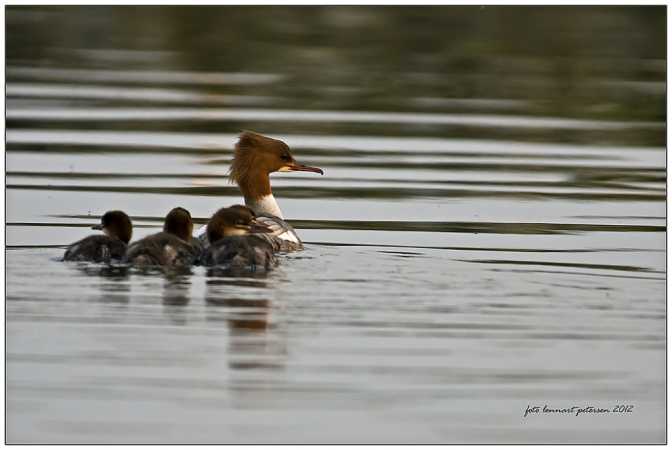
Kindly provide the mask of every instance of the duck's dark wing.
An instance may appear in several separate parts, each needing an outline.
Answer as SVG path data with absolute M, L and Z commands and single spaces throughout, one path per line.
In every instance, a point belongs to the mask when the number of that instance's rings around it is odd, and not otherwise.
M 127 247 L 125 243 L 118 239 L 103 235 L 93 235 L 76 242 L 68 247 L 64 255 L 64 261 L 82 261 L 103 262 L 107 263 L 113 260 L 119 260 L 123 258 Z
M 182 267 L 192 265 L 200 257 L 200 249 L 188 243 L 169 233 L 162 232 L 148 236 L 130 245 L 126 253 L 124 260 L 131 264 L 141 266 L 178 266 Z
M 202 263 L 208 266 L 227 266 L 241 269 L 258 270 L 270 270 L 275 264 L 275 258 L 273 254 L 273 247 L 264 239 L 256 235 L 248 235 L 246 236 L 236 236 L 226 237 L 210 245 L 203 254 Z

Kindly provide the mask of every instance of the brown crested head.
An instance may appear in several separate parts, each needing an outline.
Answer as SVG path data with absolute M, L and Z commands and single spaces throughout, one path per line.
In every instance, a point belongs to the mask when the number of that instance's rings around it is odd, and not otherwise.
M 100 226 L 92 227 L 95 229 L 100 229 L 109 236 L 117 238 L 127 244 L 130 242 L 132 235 L 132 222 L 128 215 L 122 211 L 116 210 L 105 212 L 105 214 L 101 217 L 101 222 Z
M 249 131 L 243 131 L 235 147 L 234 157 L 229 172 L 229 179 L 239 185 L 246 199 L 257 199 L 271 193 L 269 174 L 278 171 L 308 171 L 322 174 L 322 169 L 302 165 L 296 162 L 287 144 L 282 141 Z
M 165 218 L 164 223 L 164 232 L 170 233 L 187 242 L 192 239 L 193 227 L 192 219 L 189 211 L 181 207 L 176 207 L 169 212 Z

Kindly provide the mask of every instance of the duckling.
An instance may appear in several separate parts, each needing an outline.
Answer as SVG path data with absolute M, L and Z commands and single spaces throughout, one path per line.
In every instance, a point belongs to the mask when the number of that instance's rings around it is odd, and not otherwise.
M 108 263 L 114 260 L 119 260 L 123 258 L 132 235 L 132 223 L 127 214 L 122 211 L 115 210 L 106 212 L 101 218 L 100 225 L 93 226 L 91 229 L 102 230 L 104 234 L 100 235 L 93 235 L 85 238 L 70 245 L 65 252 L 63 259 L 65 261 L 90 261 L 99 263 L 102 262 Z
M 226 265 L 231 268 L 239 269 L 264 270 L 270 270 L 275 264 L 274 250 L 272 245 L 261 236 L 269 231 L 268 227 L 256 221 L 255 213 L 249 208 L 241 205 L 235 205 L 228 208 L 222 208 L 215 213 L 207 224 L 207 235 L 210 245 L 204 252 L 202 260 L 203 264 L 209 266 L 217 266 Z
M 130 245 L 127 250 L 124 261 L 132 265 L 142 266 L 187 267 L 196 263 L 201 252 L 200 245 L 192 243 L 193 222 L 190 214 L 185 208 L 177 207 L 169 212 L 164 221 L 164 227 L 163 231 L 146 237 Z

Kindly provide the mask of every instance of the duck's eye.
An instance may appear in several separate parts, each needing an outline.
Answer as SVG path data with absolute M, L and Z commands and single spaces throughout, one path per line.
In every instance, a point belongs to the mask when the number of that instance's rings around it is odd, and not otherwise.
M 291 161 L 291 157 L 290 155 L 285 153 L 285 154 L 282 155 L 281 158 L 283 161 L 287 161 L 287 162 Z

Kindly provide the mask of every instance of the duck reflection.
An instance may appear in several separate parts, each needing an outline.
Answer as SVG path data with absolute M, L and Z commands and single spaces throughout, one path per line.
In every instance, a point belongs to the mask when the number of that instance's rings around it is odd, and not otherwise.
M 163 288 L 163 304 L 169 306 L 184 306 L 188 304 L 190 300 L 189 292 L 191 284 L 191 273 L 165 273 Z
M 187 311 L 186 307 L 190 301 L 191 271 L 187 270 L 179 270 L 177 271 L 165 271 L 164 276 L 162 296 L 162 301 L 164 308 L 164 314 L 176 325 L 187 325 Z
M 252 275 L 248 272 L 246 278 L 234 277 L 217 269 L 212 269 L 207 272 L 205 301 L 207 305 L 207 320 L 214 323 L 225 322 L 229 330 L 228 351 L 228 366 L 235 370 L 258 369 L 276 369 L 284 367 L 286 349 L 283 340 L 278 340 L 278 335 L 271 319 L 272 303 L 268 298 L 269 288 L 265 273 Z
M 128 267 L 124 265 L 106 265 L 86 263 L 81 263 L 75 266 L 79 271 L 88 276 L 101 277 L 116 281 L 128 279 Z
M 76 270 L 89 277 L 100 278 L 100 295 L 99 300 L 106 303 L 127 304 L 130 302 L 130 298 L 131 288 L 130 288 L 128 267 L 121 265 L 80 263 L 75 266 Z
M 230 314 L 226 314 L 225 320 L 232 331 L 240 332 L 244 334 L 248 332 L 259 332 L 263 333 L 269 329 L 269 321 L 270 301 L 267 299 L 256 299 L 229 297 L 224 297 L 208 294 L 206 301 L 209 305 L 226 307 L 230 308 Z M 208 320 L 220 321 L 221 317 L 208 315 Z M 211 292 L 209 288 L 207 292 Z

